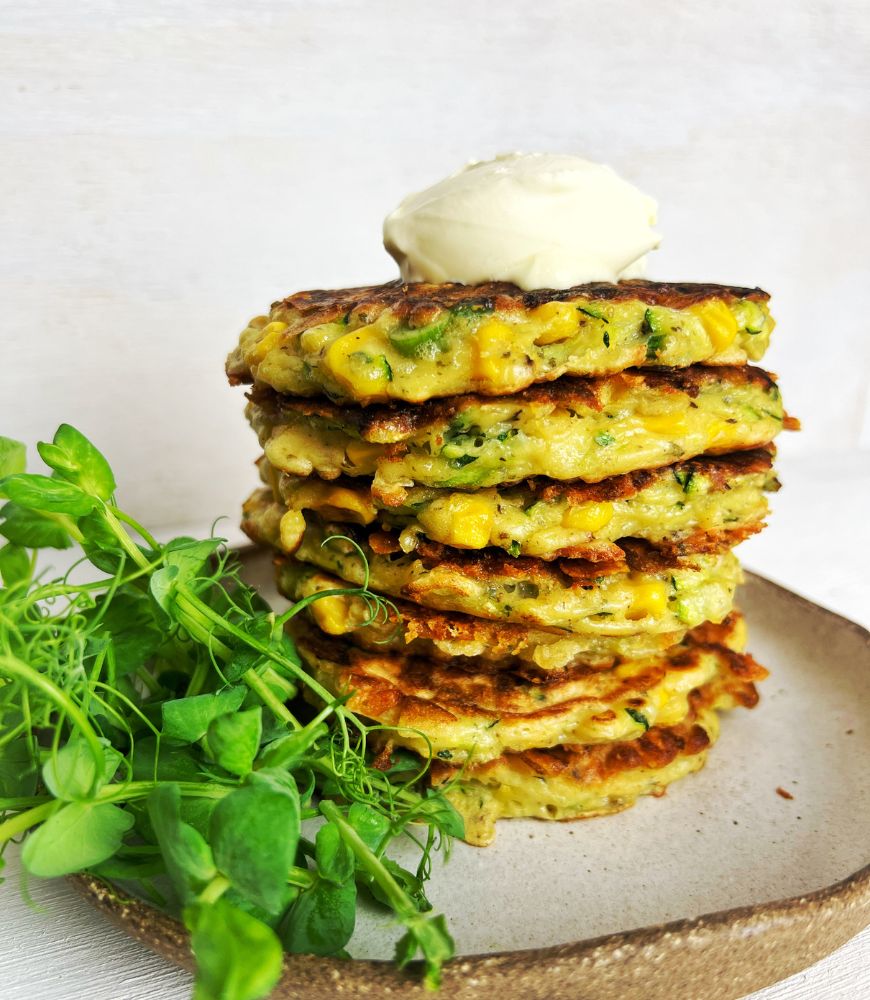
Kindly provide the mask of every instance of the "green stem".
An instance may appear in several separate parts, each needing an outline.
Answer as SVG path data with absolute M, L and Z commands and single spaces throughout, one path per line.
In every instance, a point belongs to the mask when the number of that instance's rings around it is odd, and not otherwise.
M 122 803 L 137 800 L 145 797 L 163 782 L 145 781 L 115 785 L 109 785 L 102 789 L 95 798 L 96 802 Z M 219 785 L 211 783 L 189 782 L 178 782 L 183 797 L 202 798 L 222 798 L 231 792 L 236 786 L 232 785 Z
M 105 578 L 89 583 L 74 584 L 50 583 L 36 587 L 27 594 L 27 603 L 32 604 L 47 598 L 81 594 L 93 591 L 103 592 L 108 584 Z M 148 575 L 159 567 L 160 562 L 152 562 L 119 579 L 118 587 L 134 582 L 144 576 Z
M 217 638 L 207 627 L 209 623 L 218 625 L 232 632 L 229 624 L 222 616 L 210 614 L 211 609 L 195 595 L 184 589 L 178 588 L 176 594 L 176 606 L 182 613 L 181 621 L 185 628 L 191 635 L 210 647 L 223 659 L 228 660 L 232 654 L 232 650 Z M 241 678 L 258 696 L 277 718 L 294 729 L 301 728 L 300 724 L 286 707 L 275 695 L 254 669 L 250 667 Z M 188 696 L 196 694 L 207 676 L 207 665 L 199 663 L 186 692 Z M 242 632 L 241 637 L 250 644 L 254 645 L 254 639 Z M 267 656 L 271 653 L 266 646 Z
M 291 700 L 298 692 L 298 688 L 292 681 L 280 674 L 271 667 L 265 667 L 260 675 L 272 688 L 276 688 L 282 692 L 284 701 Z
M 317 878 L 307 869 L 294 866 L 289 871 L 287 880 L 289 884 L 305 889 L 312 888 Z
M 120 521 L 133 528 L 153 550 L 160 550 L 160 545 L 147 529 L 134 519 L 116 506 L 111 506 L 107 509 Z
M 263 679 L 258 675 L 254 669 L 250 667 L 241 678 L 253 692 L 254 691 L 263 702 L 272 712 L 276 717 L 295 730 L 302 729 L 301 725 L 295 717 L 283 703 L 274 694 Z
M 64 529 L 78 544 L 82 544 L 84 540 L 84 536 L 77 526 L 74 520 L 67 515 L 48 512 L 44 512 L 44 516 L 51 518 L 58 522 Z
M 115 515 L 112 508 L 107 505 L 103 505 L 102 512 L 110 528 L 113 532 L 124 550 L 138 567 L 144 570 L 150 565 L 149 561 L 126 531 L 121 522 Z
M 27 727 L 24 722 L 18 723 L 18 725 L 11 729 L 0 738 L 0 749 L 19 736 L 23 732 L 27 731 Z
M 141 666 L 136 669 L 135 674 L 138 679 L 144 684 L 152 696 L 156 695 L 162 690 L 159 684 L 156 680 L 148 671 L 145 667 Z
M 410 898 L 377 857 L 362 840 L 353 827 L 349 824 L 335 804 L 328 800 L 320 801 L 320 810 L 326 819 L 336 824 L 345 843 L 351 848 L 358 862 L 372 877 L 383 891 L 397 915 L 401 918 L 408 918 L 417 915 L 417 910 Z
M 41 805 L 53 800 L 44 795 L 38 796 L 29 796 L 0 798 L 0 812 L 5 812 L 25 810 Z
M 187 687 L 185 691 L 185 697 L 193 697 L 200 694 L 209 674 L 209 665 L 208 661 L 204 659 L 200 659 L 195 668 Z
M 282 626 L 311 604 L 321 599 L 336 596 L 344 596 L 359 597 L 364 593 L 364 589 L 359 587 L 352 588 L 331 588 L 322 590 L 300 599 L 276 618 L 276 626 Z
M 381 795 L 389 791 L 394 799 L 398 800 L 409 806 L 419 805 L 423 798 L 420 794 L 407 787 L 393 785 L 390 781 L 374 769 L 368 767 L 368 778 L 374 786 L 380 786 Z M 324 757 L 309 759 L 305 762 L 315 771 L 326 776 L 340 781 L 342 776 L 329 759 Z
M 59 806 L 58 800 L 53 800 L 27 810 L 14 816 L 0 824 L 0 846 L 31 828 L 49 817 Z
M 177 591 L 179 598 L 183 598 L 186 605 L 226 633 L 242 641 L 251 648 L 259 652 L 265 657 L 278 664 L 305 684 L 324 701 L 333 701 L 333 696 L 298 665 L 259 640 L 238 628 L 203 602 L 194 594 L 185 588 L 179 587 Z
M 46 677 L 16 657 L 4 654 L 0 659 L 0 671 L 11 675 L 38 689 L 52 701 L 66 714 L 79 730 L 88 745 L 96 765 L 94 779 L 95 784 L 105 765 L 105 757 L 102 746 L 96 733 L 79 707 L 65 693 Z
M 312 719 L 306 724 L 305 729 L 312 732 L 316 727 L 325 721 L 335 710 L 335 703 L 331 703 L 324 706 L 324 708 Z
M 176 607 L 181 613 L 180 620 L 190 635 L 215 652 L 221 659 L 228 660 L 232 654 L 232 649 L 215 636 L 208 626 L 213 623 L 208 615 L 203 614 L 203 609 L 211 610 L 208 606 L 193 594 L 179 586 L 176 590 Z M 224 619 L 218 615 L 217 619 L 219 623 L 224 623 Z
M 53 798 L 13 816 L 0 824 L 0 846 L 15 837 L 48 818 L 62 803 Z M 156 788 L 159 782 L 131 782 L 124 785 L 110 785 L 101 790 L 94 798 L 94 802 L 118 804 L 143 798 Z M 179 783 L 183 796 L 206 798 L 221 798 L 233 791 L 233 786 L 228 786 L 190 782 Z M 0 809 L 8 802 L 8 808 L 16 808 L 11 803 L 25 804 L 27 800 L 5 800 L 0 800 Z
M 218 874 L 212 880 L 200 894 L 197 898 L 197 902 L 207 905 L 214 904 L 230 887 L 231 883 L 225 876 Z

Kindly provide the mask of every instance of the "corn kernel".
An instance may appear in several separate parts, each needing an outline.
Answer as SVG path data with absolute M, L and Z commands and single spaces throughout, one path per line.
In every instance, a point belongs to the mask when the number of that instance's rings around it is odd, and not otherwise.
M 369 471 L 373 471 L 374 464 L 381 451 L 381 446 L 363 441 L 350 441 L 345 448 L 345 453 L 350 463 L 355 467 Z
M 613 503 L 606 502 L 589 502 L 581 505 L 568 507 L 563 516 L 563 525 L 568 528 L 589 532 L 593 532 L 599 530 L 605 526 L 612 520 L 614 512 Z
M 300 544 L 306 527 L 305 519 L 299 510 L 288 510 L 281 518 L 279 526 L 279 536 L 282 549 L 290 553 L 294 552 Z
M 368 398 L 385 398 L 391 375 L 391 370 L 384 356 L 375 351 L 371 351 L 371 334 L 364 330 L 348 333 L 339 337 L 330 344 L 324 356 L 324 365 L 343 386 L 358 396 L 364 396 Z
M 478 549 L 485 547 L 490 543 L 491 531 L 494 521 L 494 511 L 492 503 L 485 498 L 472 495 L 452 494 L 442 502 L 433 504 L 426 519 L 427 527 L 431 525 L 433 532 L 437 532 L 439 541 L 461 548 Z
M 643 580 L 632 585 L 632 597 L 631 606 L 626 617 L 630 620 L 637 620 L 645 618 L 651 615 L 661 615 L 667 607 L 668 588 L 664 581 L 656 580 Z
M 305 354 L 317 355 L 346 328 L 342 325 L 330 322 L 307 328 L 299 337 L 300 346 Z
M 361 524 L 368 524 L 375 520 L 376 511 L 372 502 L 354 490 L 343 487 L 330 487 L 311 505 L 314 509 L 330 508 L 327 513 L 335 512 L 341 515 L 341 519 Z
M 249 321 L 248 326 L 250 328 L 257 329 L 261 329 L 269 323 L 269 317 L 265 315 L 259 315 L 254 317 Z
M 729 445 L 733 443 L 738 443 L 734 439 L 735 435 L 734 431 L 735 425 L 722 420 L 712 420 L 707 429 L 707 433 L 708 445 L 720 447 L 724 445 Z
M 721 299 L 713 299 L 696 306 L 691 309 L 700 319 L 705 330 L 710 338 L 714 351 L 719 352 L 726 350 L 735 340 L 738 330 L 737 321 L 729 307 Z
M 261 328 L 261 336 L 250 353 L 250 363 L 255 364 L 261 363 L 269 352 L 279 345 L 285 332 L 288 328 L 288 324 L 274 320 Z
M 340 596 L 321 597 L 309 606 L 310 611 L 318 626 L 322 631 L 330 635 L 341 635 L 352 629 L 353 625 L 349 620 L 347 599 Z
M 496 319 L 489 319 L 476 330 L 475 342 L 477 354 L 475 366 L 475 376 L 488 381 L 501 383 L 509 382 L 513 365 L 513 354 L 514 332 L 508 324 Z
M 566 340 L 575 334 L 579 327 L 579 319 L 576 307 L 572 304 L 559 302 L 547 302 L 531 311 L 530 316 L 546 326 L 534 341 L 538 345 L 545 345 Z
M 654 414 L 643 417 L 643 424 L 648 431 L 654 434 L 666 436 L 676 436 L 685 434 L 689 428 L 688 420 L 686 414 L 678 413 L 665 413 L 663 414 Z

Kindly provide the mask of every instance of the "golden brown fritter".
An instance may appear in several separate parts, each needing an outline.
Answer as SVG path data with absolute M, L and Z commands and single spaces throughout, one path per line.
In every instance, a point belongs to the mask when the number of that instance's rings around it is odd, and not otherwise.
M 344 636 L 355 645 L 375 652 L 396 651 L 435 660 L 448 660 L 458 657 L 473 657 L 478 672 L 508 670 L 532 678 L 570 669 L 610 669 L 620 656 L 638 657 L 661 651 L 684 638 L 686 628 L 660 633 L 642 633 L 620 637 L 580 635 L 484 619 L 465 614 L 442 612 L 398 599 L 393 601 L 394 612 L 369 623 L 371 610 L 361 598 L 345 594 L 322 598 L 308 605 L 304 613 L 326 634 Z M 294 603 L 325 590 L 339 590 L 347 587 L 346 581 L 288 557 L 277 557 L 276 578 L 279 591 Z
M 751 708 L 758 699 L 751 682 L 738 671 L 728 672 L 689 694 L 690 713 L 679 723 L 671 727 L 653 726 L 638 739 L 509 753 L 485 763 L 459 768 L 435 758 L 430 769 L 432 784 L 444 786 L 448 798 L 464 818 L 466 841 L 483 847 L 495 838 L 495 823 L 500 818 L 527 817 L 548 820 L 563 820 L 585 818 L 616 812 L 631 806 L 642 795 L 662 796 L 671 783 L 703 767 L 707 752 L 719 735 L 718 711 L 742 705 Z M 757 665 L 750 665 L 751 672 L 762 671 Z
M 536 382 L 549 382 L 566 375 L 610 374 L 637 366 L 686 367 L 698 363 L 737 365 L 762 358 L 774 325 L 762 290 L 720 286 L 627 281 L 616 284 L 597 283 L 568 289 L 525 292 L 505 282 L 473 286 L 393 283 L 356 289 L 302 292 L 274 304 L 268 316 L 255 317 L 241 334 L 239 344 L 226 363 L 231 382 L 259 381 L 285 393 L 302 396 L 322 395 L 366 405 L 395 399 L 418 404 L 428 399 L 477 392 L 487 395 L 508 395 Z
M 733 593 L 741 578 L 738 562 L 730 551 L 677 558 L 638 540 L 622 540 L 623 559 L 605 562 L 568 559 L 549 562 L 528 558 L 513 558 L 497 548 L 474 553 L 425 542 L 409 555 L 402 552 L 391 535 L 346 524 L 331 524 L 307 513 L 305 530 L 295 553 L 296 558 L 338 576 L 359 588 L 366 579 L 376 591 L 437 609 L 549 629 L 601 636 L 628 636 L 643 632 L 673 632 L 708 620 L 721 621 L 730 610 Z M 283 505 L 276 504 L 269 490 L 259 490 L 246 502 L 242 526 L 252 539 L 280 548 Z
M 471 395 L 414 406 L 343 407 L 323 400 L 291 399 L 256 386 L 247 413 L 272 467 L 295 476 L 315 475 L 331 481 L 343 474 L 373 479 L 371 492 L 387 506 L 402 506 L 414 485 L 448 489 L 473 490 L 544 476 L 561 482 L 579 480 L 590 483 L 642 469 L 659 468 L 706 453 L 723 454 L 766 446 L 782 428 L 795 425 L 784 413 L 779 391 L 771 377 L 759 369 L 745 367 L 695 368 L 674 372 L 630 372 L 599 379 L 569 379 L 497 399 Z
M 719 456 L 704 456 L 661 469 L 636 471 L 595 483 L 558 483 L 540 478 L 511 487 L 490 487 L 473 492 L 417 487 L 408 490 L 404 504 L 397 507 L 381 502 L 365 479 L 342 476 L 333 481 L 281 474 L 261 458 L 261 476 L 289 511 L 281 520 L 282 547 L 293 548 L 306 528 L 302 511 L 310 510 L 331 521 L 365 525 L 379 524 L 386 532 L 396 532 L 400 550 L 410 553 L 425 540 L 463 549 L 499 548 L 514 556 L 528 556 L 542 559 L 573 558 L 604 561 L 623 558 L 618 543 L 621 538 L 641 538 L 676 556 L 721 550 L 762 529 L 768 507 L 765 494 L 780 487 L 771 469 L 771 448 Z
M 758 697 L 752 681 L 764 678 L 767 672 L 741 651 L 745 633 L 741 617 L 734 613 L 725 625 L 708 628 L 704 643 L 690 632 L 684 642 L 657 655 L 623 661 L 609 671 L 579 669 L 533 679 L 508 671 L 479 671 L 475 659 L 461 658 L 446 662 L 382 651 L 363 651 L 297 622 L 292 631 L 304 663 L 315 678 L 335 695 L 351 695 L 347 704 L 355 713 L 398 730 L 391 734 L 392 743 L 457 764 L 470 759 L 475 765 L 507 753 L 571 744 L 606 743 L 637 738 L 652 726 L 676 726 L 690 712 L 690 693 L 703 685 L 719 685 L 722 705 L 754 704 Z

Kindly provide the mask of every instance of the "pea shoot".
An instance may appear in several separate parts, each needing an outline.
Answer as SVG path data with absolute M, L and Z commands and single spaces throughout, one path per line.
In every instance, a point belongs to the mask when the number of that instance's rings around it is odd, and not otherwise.
M 364 600 L 373 622 L 391 609 L 367 587 L 323 591 L 276 615 L 240 576 L 240 567 L 219 538 L 176 538 L 164 544 L 115 503 L 115 478 L 103 454 L 78 430 L 65 424 L 37 448 L 51 475 L 26 473 L 24 445 L 0 437 L 0 533 L 6 540 L 0 551 L 0 859 L 9 842 L 23 840 L 21 859 L 29 874 L 50 877 L 86 872 L 123 885 L 179 915 L 191 934 L 198 1000 L 255 1000 L 268 995 L 280 977 L 284 951 L 343 957 L 354 928 L 360 894 L 391 910 L 400 929 L 395 958 L 401 967 L 422 955 L 425 984 L 437 989 L 442 964 L 455 953 L 443 916 L 433 915 L 424 891 L 433 853 L 463 834 L 462 820 L 442 795 L 419 787 L 426 767 L 378 769 L 368 744 L 373 729 L 304 671 L 285 624 L 314 599 L 348 593 Z M 38 550 L 78 548 L 81 556 L 64 576 L 51 579 L 37 567 Z M 409 872 L 386 855 L 391 841 L 410 836 L 421 848 L 418 869 Z M 304 691 L 318 708 L 299 711 L 293 700 Z

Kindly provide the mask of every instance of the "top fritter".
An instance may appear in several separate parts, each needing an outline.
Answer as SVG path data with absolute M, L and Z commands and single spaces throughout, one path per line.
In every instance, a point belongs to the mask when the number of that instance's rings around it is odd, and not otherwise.
M 326 395 L 335 400 L 366 404 L 396 400 L 417 403 L 433 398 L 472 393 L 496 396 L 514 393 L 534 383 L 554 380 L 563 375 L 603 375 L 638 367 L 742 364 L 762 358 L 774 326 L 763 290 L 707 284 L 675 284 L 631 280 L 528 292 L 503 282 L 474 285 L 389 282 L 384 285 L 341 290 L 301 292 L 274 304 L 268 316 L 255 317 L 241 335 L 239 345 L 228 358 L 227 373 L 232 383 L 259 381 L 282 393 L 304 396 Z

